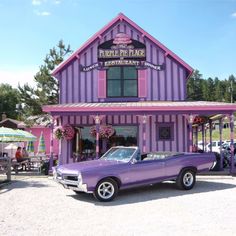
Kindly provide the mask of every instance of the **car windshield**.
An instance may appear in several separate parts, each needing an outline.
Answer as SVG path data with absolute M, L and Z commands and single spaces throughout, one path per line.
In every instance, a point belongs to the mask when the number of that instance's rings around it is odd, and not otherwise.
M 130 161 L 130 160 L 136 149 L 134 148 L 127 148 L 116 147 L 112 148 L 101 157 L 101 159 L 107 160 L 111 160 L 127 162 Z

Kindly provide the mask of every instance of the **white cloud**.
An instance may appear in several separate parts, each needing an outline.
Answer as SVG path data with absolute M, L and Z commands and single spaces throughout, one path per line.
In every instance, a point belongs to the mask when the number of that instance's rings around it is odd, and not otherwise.
M 61 2 L 61 0 L 49 0 L 51 1 L 45 0 L 32 0 L 32 5 L 37 6 L 45 4 L 43 3 L 48 4 L 46 3 L 50 4 L 50 3 L 55 5 L 59 5 Z
M 41 5 L 42 4 L 42 0 L 32 0 L 32 5 Z
M 62 2 L 59 0 L 54 0 L 53 3 L 54 4 L 58 5 L 59 4 Z
M 236 12 L 235 12 L 231 14 L 231 17 L 236 18 Z
M 35 11 L 35 14 L 39 16 L 49 16 L 52 14 L 50 12 L 46 11 Z
M 37 72 L 40 69 L 36 68 L 27 68 L 21 69 L 23 68 L 18 68 L 14 70 L 6 69 L 0 69 L 0 79 L 1 83 L 7 83 L 11 85 L 15 88 L 18 87 L 18 83 L 21 85 L 27 83 L 32 86 L 35 86 L 34 77 L 34 76 Z

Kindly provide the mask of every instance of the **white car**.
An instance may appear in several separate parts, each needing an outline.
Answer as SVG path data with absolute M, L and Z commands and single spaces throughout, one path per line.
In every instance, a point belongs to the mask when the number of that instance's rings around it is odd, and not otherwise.
M 203 142 L 202 141 L 198 141 L 197 147 L 198 145 L 198 150 L 204 150 Z
M 208 143 L 206 146 L 206 151 L 209 152 L 210 150 L 211 144 L 212 146 L 212 152 L 215 152 L 220 153 L 220 141 L 212 141 L 212 143 Z M 224 142 L 225 141 L 222 141 L 222 145 Z

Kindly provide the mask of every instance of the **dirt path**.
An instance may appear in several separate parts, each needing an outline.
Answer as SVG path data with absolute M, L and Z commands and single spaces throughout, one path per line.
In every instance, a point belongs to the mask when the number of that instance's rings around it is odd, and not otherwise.
M 30 235 L 34 236 L 39 235 L 123 235 L 182 235 L 235 235 L 236 229 L 235 218 L 236 220 L 236 179 L 231 177 L 221 177 L 217 176 L 213 177 L 201 176 L 198 180 L 197 184 L 192 191 L 183 191 L 177 190 L 173 184 L 169 183 L 159 184 L 154 186 L 124 191 L 119 194 L 115 201 L 108 203 L 101 203 L 96 201 L 92 196 L 85 194 L 78 196 L 71 191 L 65 189 L 50 179 L 30 177 L 15 181 L 11 184 L 6 186 L 0 190 L 0 235 Z

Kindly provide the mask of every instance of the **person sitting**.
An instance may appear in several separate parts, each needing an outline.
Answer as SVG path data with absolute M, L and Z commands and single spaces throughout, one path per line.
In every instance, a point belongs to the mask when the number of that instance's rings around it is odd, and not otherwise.
M 27 165 L 28 167 L 29 162 L 29 158 L 25 157 L 24 158 L 21 151 L 21 147 L 18 147 L 16 153 L 15 152 L 15 157 L 18 163 L 22 163 L 22 170 L 24 165 L 25 166 L 25 170 Z M 22 162 L 27 162 L 23 164 Z
M 27 151 L 25 147 L 23 147 L 22 152 L 22 157 L 24 158 L 28 158 L 29 157 L 29 153 Z

